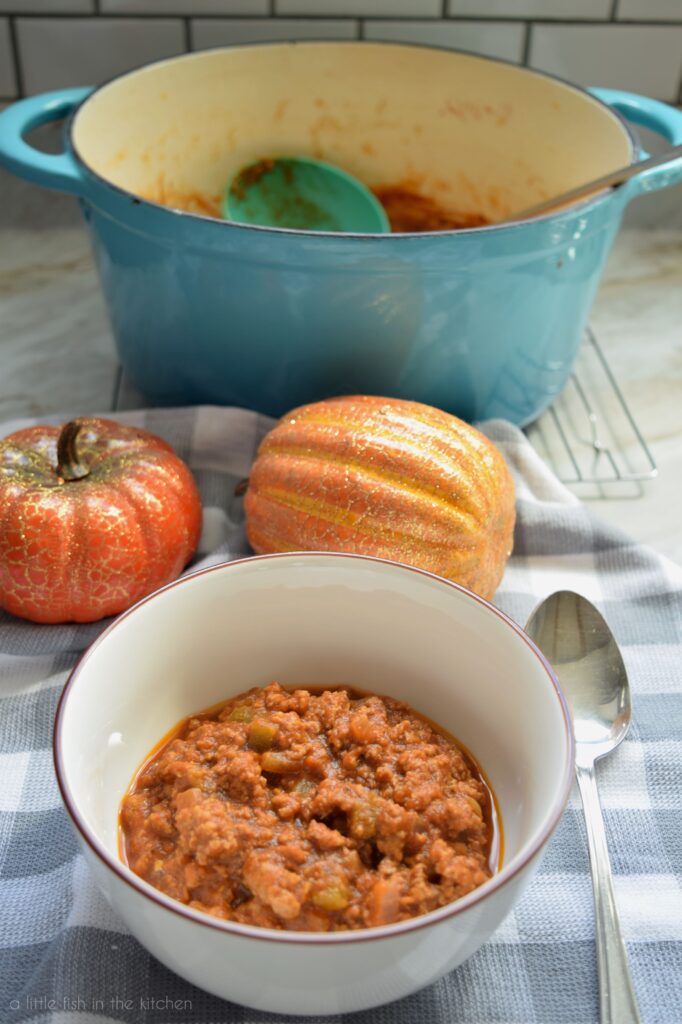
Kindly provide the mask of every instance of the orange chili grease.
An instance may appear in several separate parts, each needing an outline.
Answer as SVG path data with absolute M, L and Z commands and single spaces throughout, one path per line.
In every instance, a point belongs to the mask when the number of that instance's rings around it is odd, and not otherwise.
M 445 208 L 432 199 L 408 188 L 401 186 L 385 186 L 372 190 L 386 211 L 393 233 L 413 233 L 459 230 L 484 226 L 490 223 L 489 219 L 481 214 L 453 211 Z
M 222 219 L 221 206 L 222 197 L 218 195 L 209 195 L 195 190 L 182 192 L 167 184 L 163 176 L 159 176 L 156 187 L 149 191 L 140 193 L 141 198 L 146 200 L 169 208 L 216 219 Z
M 484 804 L 482 808 L 489 836 L 487 855 L 489 871 L 494 874 L 501 869 L 504 857 L 504 828 L 497 797 L 485 772 L 469 748 L 436 722 L 409 706 L 410 712 L 460 751 L 472 775 L 482 784 L 484 792 Z M 124 797 L 136 790 L 138 781 L 158 755 L 176 739 L 182 739 L 186 735 L 190 721 L 217 719 L 223 709 L 246 695 L 240 694 L 217 703 L 198 713 L 187 716 L 170 728 L 150 751 L 136 771 Z M 373 695 L 368 691 L 342 684 L 326 685 L 309 685 L 304 686 L 312 695 L 318 695 L 325 690 L 345 690 L 353 700 Z M 127 864 L 125 835 L 121 820 L 122 800 L 118 818 L 118 846 L 120 859 Z M 300 687 L 284 687 L 291 691 Z

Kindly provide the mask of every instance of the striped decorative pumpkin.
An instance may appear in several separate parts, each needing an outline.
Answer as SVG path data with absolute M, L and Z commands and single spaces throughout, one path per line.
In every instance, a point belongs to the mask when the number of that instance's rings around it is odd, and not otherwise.
M 513 479 L 499 450 L 474 427 L 442 411 L 416 402 L 365 396 L 337 398 L 301 407 L 287 414 L 262 441 L 250 475 L 245 500 L 247 535 L 252 548 L 259 553 L 298 550 L 339 551 L 384 557 L 421 567 L 457 582 L 488 599 L 495 593 L 511 551 L 515 516 Z

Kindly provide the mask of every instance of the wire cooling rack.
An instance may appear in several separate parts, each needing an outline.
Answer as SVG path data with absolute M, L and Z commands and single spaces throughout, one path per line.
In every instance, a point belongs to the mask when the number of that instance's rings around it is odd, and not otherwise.
M 636 497 L 643 493 L 644 483 L 657 475 L 657 467 L 651 452 L 636 422 L 593 331 L 588 328 L 573 371 L 565 388 L 552 405 L 525 432 L 529 440 L 561 480 L 585 498 Z
M 588 329 L 573 371 L 566 386 L 550 408 L 525 430 L 528 439 L 561 480 L 586 499 L 636 497 L 643 493 L 644 483 L 657 475 L 654 459 L 592 330 Z M 139 408 L 149 404 L 149 400 L 128 381 L 124 372 L 119 368 L 112 404 L 115 410 Z

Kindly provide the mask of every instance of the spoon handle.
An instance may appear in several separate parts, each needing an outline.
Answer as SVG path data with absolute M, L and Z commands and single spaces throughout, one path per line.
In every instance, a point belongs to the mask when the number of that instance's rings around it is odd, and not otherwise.
M 497 223 L 502 223 L 507 220 L 521 220 L 538 216 L 551 211 L 557 207 L 584 199 L 604 189 L 620 185 L 627 180 L 644 172 L 682 157 L 682 145 L 677 145 L 643 161 L 636 162 L 609 173 L 564 193 L 538 203 L 503 218 Z
M 641 1024 L 625 947 L 620 928 L 613 888 L 610 863 L 594 769 L 594 765 L 576 765 L 576 775 L 584 810 L 593 883 L 595 914 L 595 926 L 600 998 L 600 1024 Z

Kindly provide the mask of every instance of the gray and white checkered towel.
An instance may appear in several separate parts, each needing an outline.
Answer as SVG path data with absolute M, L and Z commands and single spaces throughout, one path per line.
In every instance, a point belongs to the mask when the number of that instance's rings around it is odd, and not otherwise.
M 682 570 L 601 524 L 550 474 L 518 429 L 498 422 L 485 425 L 486 433 L 502 447 L 517 477 L 518 519 L 514 553 L 495 602 L 522 625 L 538 600 L 561 587 L 578 590 L 597 603 L 620 641 L 634 691 L 634 725 L 624 744 L 598 771 L 620 913 L 644 1024 L 681 1024 L 682 1013 Z M 75 659 L 104 626 L 36 626 L 0 613 L 0 1021 L 57 1024 L 195 1024 L 253 1024 L 292 1020 L 250 1010 L 209 996 L 176 977 L 139 946 L 92 884 L 60 799 L 52 769 L 51 730 L 57 699 Z M 418 994 L 382 1008 L 347 1016 L 350 1024 L 593 1024 L 598 1018 L 591 884 L 581 812 L 575 793 L 522 902 L 481 950 L 450 975 Z M 234 497 L 234 484 L 247 474 L 258 442 L 271 421 L 243 410 L 202 408 L 124 414 L 117 417 L 163 435 L 194 470 L 205 504 L 205 527 L 196 567 L 247 554 L 240 500 Z M 3 435 L 20 424 L 0 428 Z

